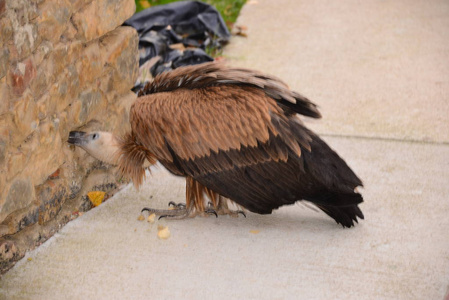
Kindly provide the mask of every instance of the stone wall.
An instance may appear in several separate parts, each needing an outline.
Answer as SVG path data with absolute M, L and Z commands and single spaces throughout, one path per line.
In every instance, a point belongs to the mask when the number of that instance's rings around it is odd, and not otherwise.
M 131 27 L 118 27 L 135 12 L 135 0 L 0 0 L 0 272 L 4 272 L 28 250 L 43 242 L 55 232 L 59 227 L 90 207 L 85 195 L 89 190 L 101 190 L 110 192 L 119 185 L 114 170 L 91 158 L 81 150 L 68 145 L 66 141 L 69 131 L 77 129 L 100 129 L 119 133 L 127 130 L 129 106 L 137 97 L 130 91 L 136 79 L 138 70 L 137 34 Z

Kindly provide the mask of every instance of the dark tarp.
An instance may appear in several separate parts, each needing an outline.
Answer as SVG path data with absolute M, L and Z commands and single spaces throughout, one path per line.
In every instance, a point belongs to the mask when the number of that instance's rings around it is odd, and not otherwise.
M 137 30 L 139 37 L 139 65 L 142 67 L 149 59 L 159 56 L 159 60 L 152 60 L 149 72 L 154 76 L 164 71 L 187 65 L 197 64 L 214 60 L 205 51 L 207 47 L 220 48 L 229 41 L 230 34 L 219 12 L 212 6 L 205 3 L 194 1 L 182 1 L 163 5 L 151 7 L 136 14 L 126 21 L 124 25 L 132 26 Z M 142 88 L 145 83 L 146 79 L 139 78 L 133 90 L 136 92 Z M 182 50 L 179 46 L 182 43 Z M 170 47 L 176 44 L 178 46 Z

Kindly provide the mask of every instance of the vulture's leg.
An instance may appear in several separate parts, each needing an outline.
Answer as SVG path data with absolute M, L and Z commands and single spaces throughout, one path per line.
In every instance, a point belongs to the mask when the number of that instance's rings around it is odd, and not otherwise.
M 228 205 L 228 201 L 232 201 L 228 199 L 220 195 L 219 194 L 218 200 L 218 204 L 214 207 L 216 207 L 216 212 L 220 215 L 229 215 L 233 217 L 238 217 L 239 215 L 240 214 L 246 217 L 246 215 L 244 211 L 242 210 L 233 210 L 229 209 Z
M 146 208 L 142 209 L 142 212 L 147 210 L 150 214 L 153 213 L 161 218 L 165 217 L 171 219 L 184 219 L 190 217 L 194 217 L 197 215 L 207 215 L 214 214 L 217 218 L 218 216 L 214 208 L 209 207 L 205 207 L 204 202 L 204 194 L 211 198 L 215 201 L 213 194 L 213 192 L 208 189 L 192 178 L 187 176 L 186 181 L 186 204 L 180 203 L 176 203 L 172 201 L 169 202 L 169 206 L 173 206 L 173 208 L 166 210 L 160 209 Z

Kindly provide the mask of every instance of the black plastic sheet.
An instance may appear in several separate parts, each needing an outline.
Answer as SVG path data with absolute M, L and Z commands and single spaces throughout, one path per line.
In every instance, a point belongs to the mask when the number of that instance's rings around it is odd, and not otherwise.
M 137 30 L 139 37 L 139 64 L 141 67 L 149 60 L 156 57 L 160 57 L 160 59 L 152 60 L 152 64 L 148 71 L 154 76 L 162 72 L 182 66 L 202 63 L 214 60 L 204 51 L 209 47 L 219 49 L 229 41 L 230 34 L 219 12 L 212 6 L 205 3 L 194 1 L 182 1 L 163 5 L 151 7 L 136 14 L 125 22 L 124 25 L 131 26 Z M 133 90 L 137 91 L 142 88 L 145 83 L 141 77 Z M 178 45 L 182 44 L 183 50 L 172 46 L 176 44 Z

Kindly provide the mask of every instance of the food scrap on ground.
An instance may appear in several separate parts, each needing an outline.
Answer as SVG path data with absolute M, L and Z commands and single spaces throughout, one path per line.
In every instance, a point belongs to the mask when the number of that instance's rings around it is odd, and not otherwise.
M 147 219 L 147 223 L 148 222 L 152 224 L 156 221 L 155 220 L 156 215 L 153 213 L 149 215 Z
M 92 191 L 88 193 L 87 194 L 87 195 L 91 203 L 96 207 L 102 203 L 105 197 L 105 192 L 101 191 Z
M 157 235 L 159 239 L 168 239 L 170 236 L 170 232 L 167 226 L 163 226 L 159 225 L 158 228 L 158 233 Z

